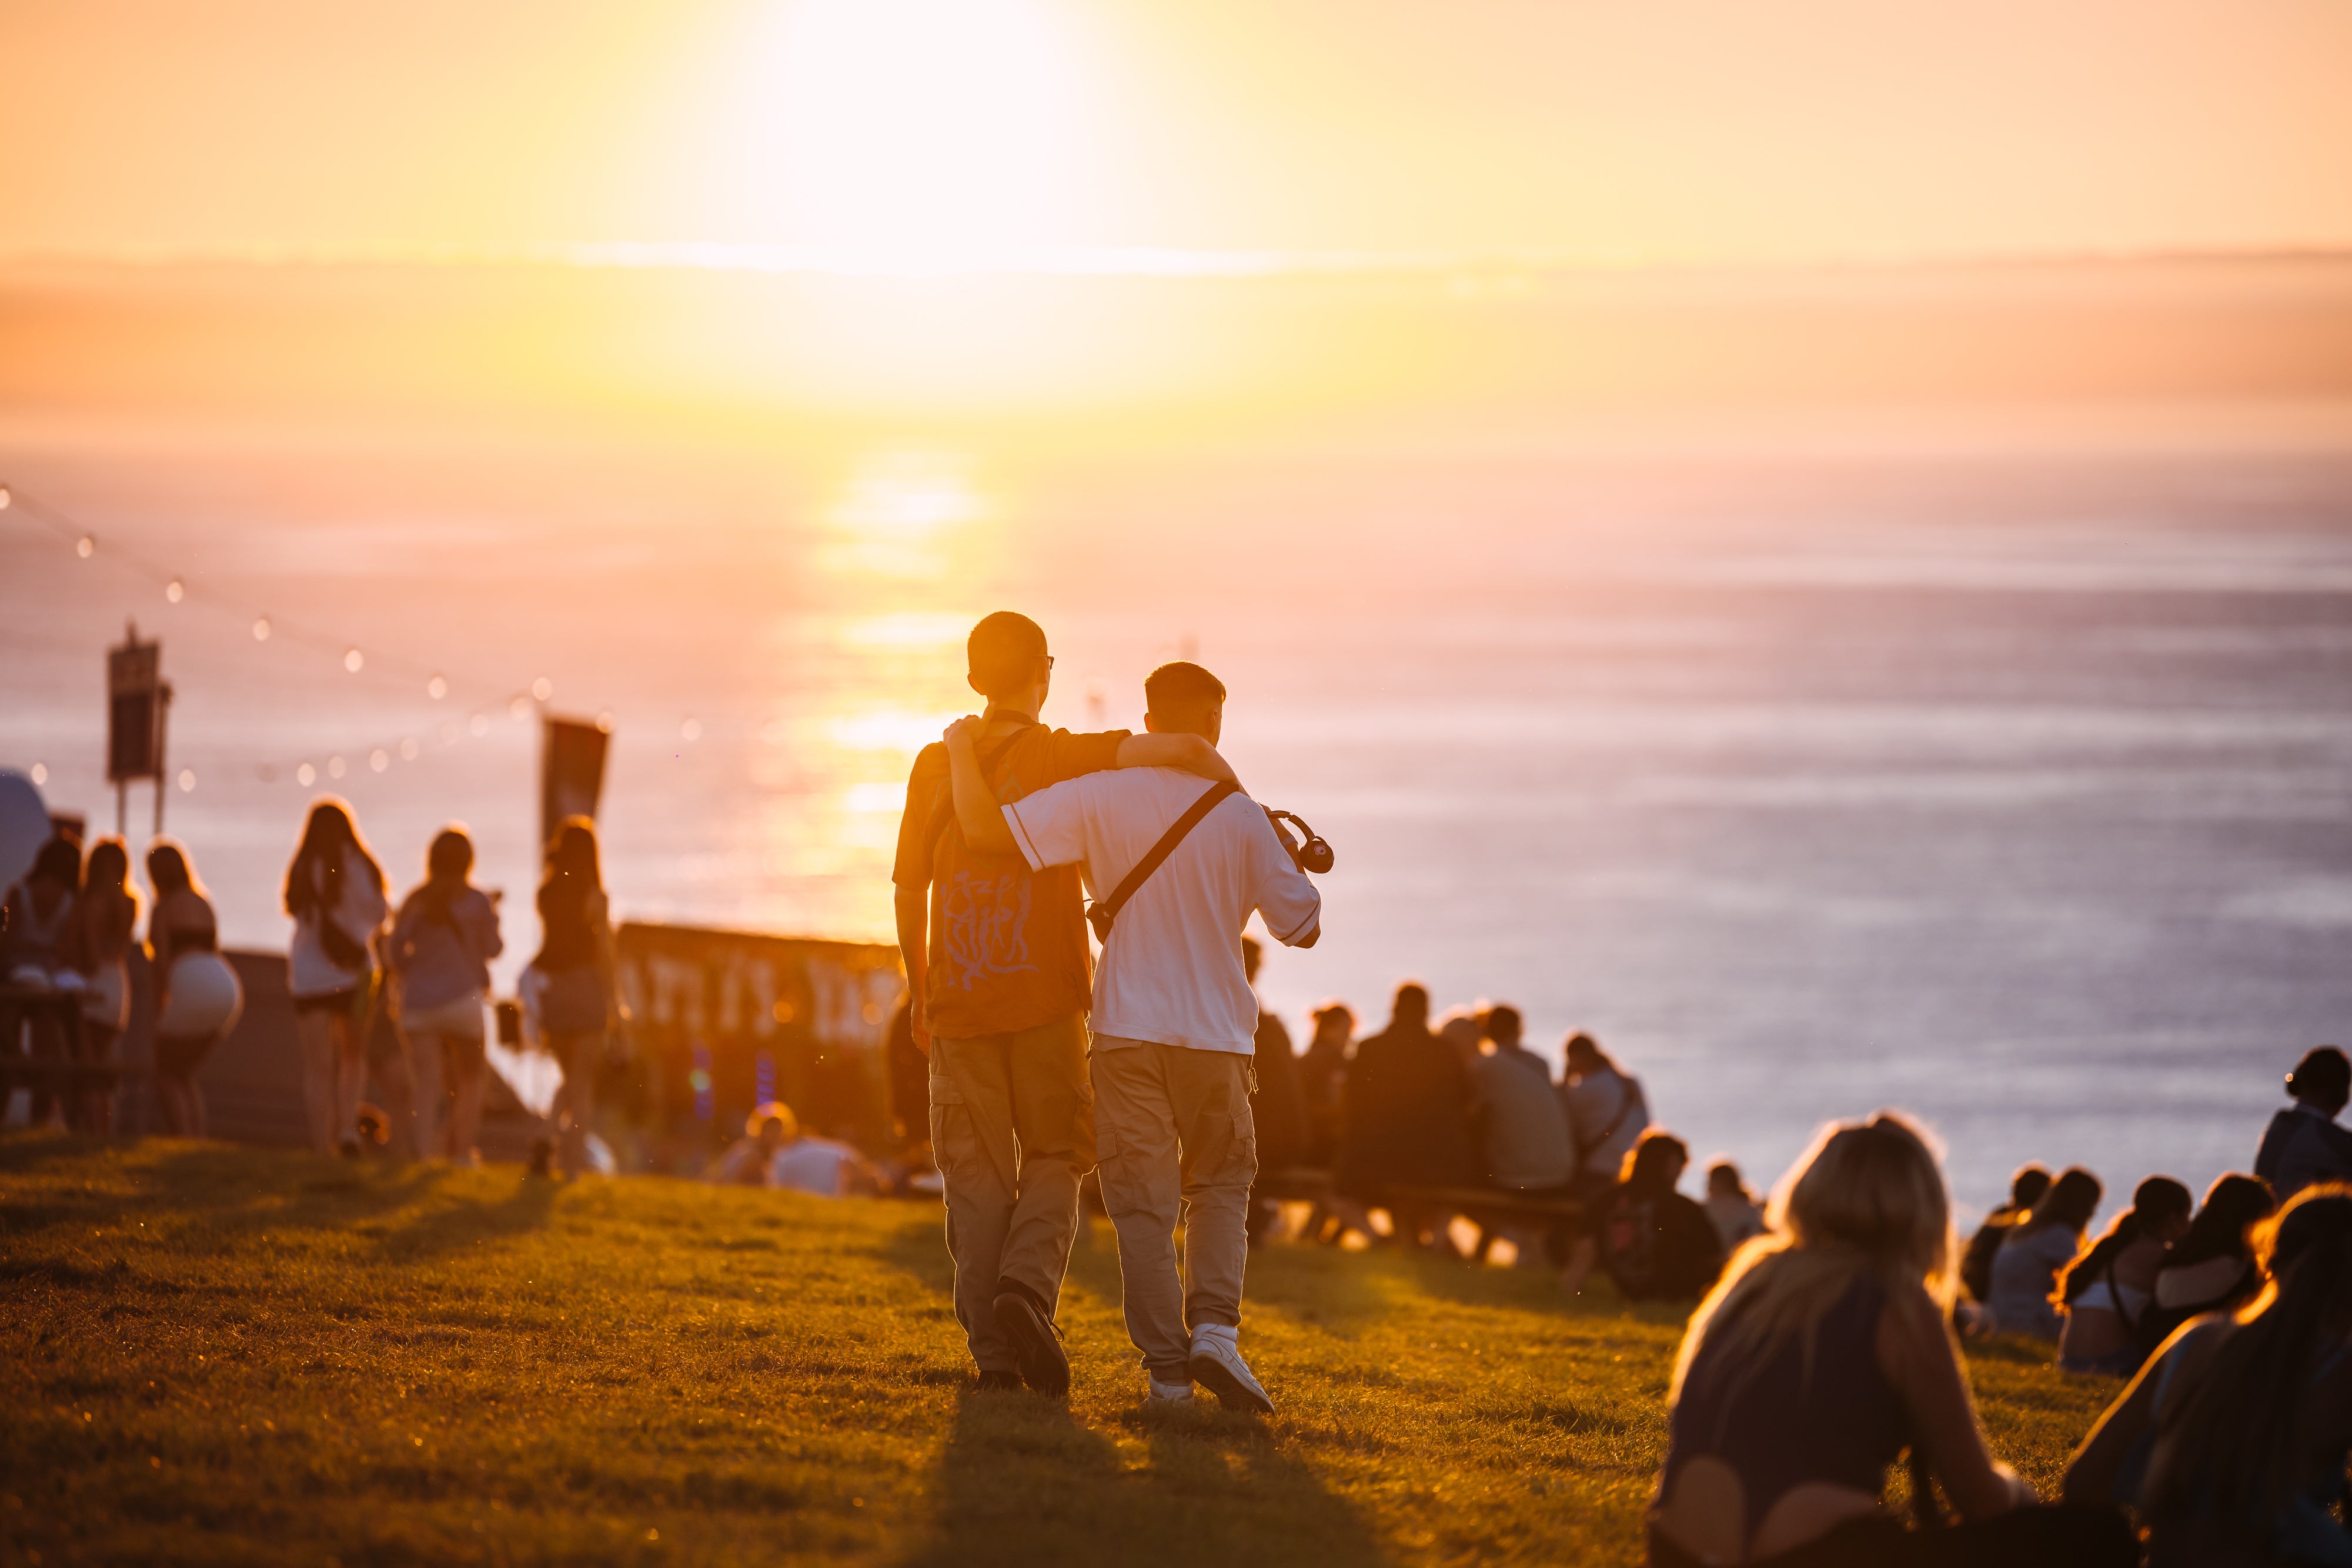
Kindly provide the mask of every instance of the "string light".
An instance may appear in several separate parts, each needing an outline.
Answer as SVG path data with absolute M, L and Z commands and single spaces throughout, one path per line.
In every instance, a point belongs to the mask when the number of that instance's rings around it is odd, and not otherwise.
M 681 727 L 681 736 L 686 742 L 693 742 L 698 739 L 702 733 L 702 726 L 698 717 L 688 716 L 684 721 Z
M 30 769 L 30 777 L 33 783 L 37 786 L 46 784 L 49 773 L 44 762 L 35 761 Z M 4 491 L 0 495 L 5 495 Z
M 281 623 L 273 616 L 227 602 L 211 590 L 196 591 L 182 574 L 166 572 L 160 563 L 121 548 L 110 548 L 109 562 L 162 585 L 167 601 L 175 605 L 192 599 L 200 605 L 242 616 L 256 644 L 279 641 L 279 632 L 297 642 L 329 650 L 341 646 L 343 668 L 356 676 L 367 666 L 368 656 L 360 646 L 342 642 L 316 628 Z M 92 560 L 97 555 L 97 537 L 72 518 L 34 497 L 19 496 L 0 485 L 0 512 L 14 507 L 71 543 L 78 559 Z M 512 697 L 509 708 L 519 723 L 532 717 L 532 699 L 543 704 L 553 697 L 553 681 L 542 674 L 532 680 L 528 695 Z M 414 760 L 421 752 L 416 737 L 409 736 L 366 752 L 371 767 L 380 772 L 387 769 L 394 747 L 402 760 Z M 431 670 L 424 682 L 429 698 L 440 702 L 454 689 L 446 674 Z M 292 768 L 289 776 L 305 788 L 317 782 L 321 769 L 307 760 Z M 486 736 L 490 727 L 488 714 L 476 709 L 465 725 L 473 737 Z M 324 771 L 332 779 L 342 779 L 348 767 L 341 754 L 329 758 Z M 275 782 L 281 766 L 262 761 L 254 765 L 260 779 Z M 453 719 L 438 727 L 443 743 L 453 744 L 461 733 Z M 184 768 L 175 779 L 184 793 L 194 789 L 195 770 Z M 602 731 L 612 734 L 614 719 L 608 710 L 594 721 Z M 699 734 L 699 721 L 688 718 L 689 738 Z M 389 656 L 391 665 L 407 664 L 395 655 Z

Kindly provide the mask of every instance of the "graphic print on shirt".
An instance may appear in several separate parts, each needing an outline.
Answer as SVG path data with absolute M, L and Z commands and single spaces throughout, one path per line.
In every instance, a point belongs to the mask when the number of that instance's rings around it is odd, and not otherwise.
M 991 875 L 959 870 L 940 887 L 941 942 L 948 986 L 970 992 L 982 976 L 1037 973 L 1039 967 L 1030 961 L 1026 936 L 1034 886 L 1031 876 L 1016 873 Z

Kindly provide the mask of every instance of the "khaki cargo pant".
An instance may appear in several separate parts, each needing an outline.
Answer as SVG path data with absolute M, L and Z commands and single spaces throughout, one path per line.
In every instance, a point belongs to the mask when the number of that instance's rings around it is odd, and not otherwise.
M 1248 1055 L 1096 1036 L 1091 1061 L 1101 1189 L 1118 1235 L 1126 1322 L 1146 1368 L 1162 1382 L 1187 1382 L 1192 1330 L 1202 1323 L 1238 1326 L 1246 1259 L 1248 1199 L 1256 1167 L 1255 1130 L 1248 1097 L 1251 1059 Z M 1181 1217 L 1186 1234 L 1181 1275 L 1172 1236 Z
M 934 1155 L 944 1180 L 948 1246 L 955 1266 L 954 1305 L 975 1362 L 982 1371 L 1015 1371 L 1016 1353 L 997 1329 L 992 1306 L 1003 1282 L 1025 1289 L 1050 1317 L 1055 1310 L 1075 1233 L 1079 1180 L 1095 1166 L 1096 1140 L 1083 1013 L 1063 1019 L 1017 1032 L 962 1039 L 933 1038 L 929 1060 L 929 1117 Z

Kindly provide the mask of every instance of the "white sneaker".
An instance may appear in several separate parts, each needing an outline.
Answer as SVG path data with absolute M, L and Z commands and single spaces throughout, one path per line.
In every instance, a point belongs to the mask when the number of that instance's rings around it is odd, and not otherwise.
M 1164 1383 L 1148 1374 L 1150 1405 L 1156 1407 L 1182 1406 L 1189 1406 L 1195 1403 L 1195 1392 L 1190 1381 L 1180 1383 Z
M 1271 1415 L 1275 1407 L 1237 1349 L 1237 1329 L 1226 1325 L 1204 1324 L 1194 1330 L 1188 1369 L 1192 1377 L 1217 1395 L 1222 1404 Z

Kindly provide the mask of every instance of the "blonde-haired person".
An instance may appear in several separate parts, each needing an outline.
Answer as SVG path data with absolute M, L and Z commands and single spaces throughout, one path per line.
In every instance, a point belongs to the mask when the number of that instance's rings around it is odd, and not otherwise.
M 1989 1453 L 1947 1318 L 1954 1283 L 1949 1205 L 1937 1155 L 1920 1128 L 1896 1113 L 1882 1113 L 1868 1121 L 1827 1126 L 1772 1196 L 1769 1233 L 1746 1244 L 1690 1321 L 1670 1388 L 1671 1446 L 1650 1516 L 1650 1562 L 1660 1568 L 1750 1563 L 1759 1568 L 1838 1568 L 1843 1564 L 2098 1568 L 2137 1563 L 2137 1544 L 2118 1511 L 2036 1508 L 2030 1489 Z M 1952 1528 L 1914 1533 L 1881 1506 L 1884 1475 L 1906 1448 L 1922 1458 L 1962 1517 Z

